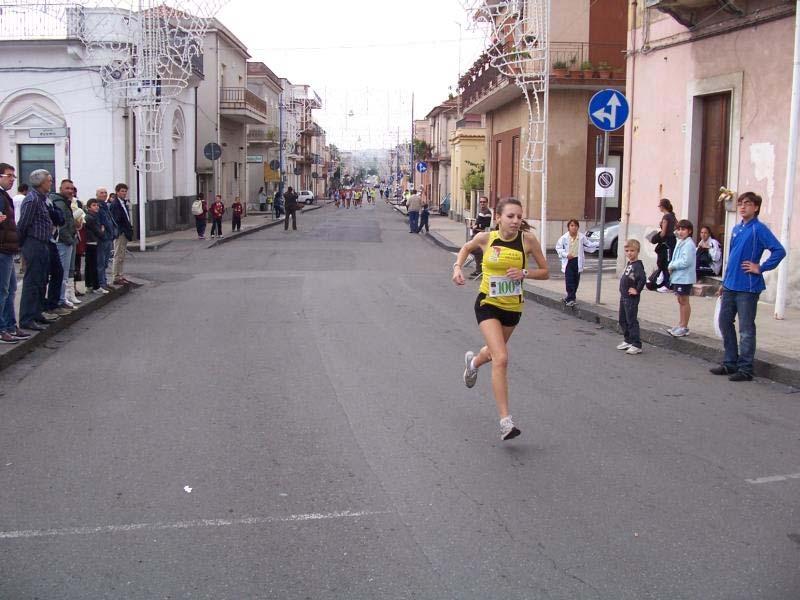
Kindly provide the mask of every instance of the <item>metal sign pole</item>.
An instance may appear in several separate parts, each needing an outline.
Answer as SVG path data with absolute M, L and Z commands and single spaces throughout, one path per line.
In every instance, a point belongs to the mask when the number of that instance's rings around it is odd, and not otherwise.
M 596 288 L 596 294 L 595 303 L 600 305 L 601 295 L 602 280 L 603 270 L 604 246 L 605 211 L 606 205 L 606 201 L 605 197 L 599 198 L 600 214 L 600 236 L 598 254 L 598 268 Z M 609 142 L 609 131 L 604 132 L 603 151 L 603 159 L 602 166 L 607 168 L 608 164 Z

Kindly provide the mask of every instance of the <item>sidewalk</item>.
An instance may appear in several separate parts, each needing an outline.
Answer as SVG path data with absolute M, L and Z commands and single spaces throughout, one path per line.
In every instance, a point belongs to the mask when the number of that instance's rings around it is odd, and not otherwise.
M 715 363 L 722 361 L 722 341 L 715 336 L 713 321 L 716 297 L 691 297 L 690 337 L 674 338 L 665 331 L 676 324 L 678 309 L 674 295 L 644 291 L 639 313 L 643 341 L 658 346 L 693 355 Z M 761 301 L 756 321 L 758 339 L 755 366 L 756 375 L 800 388 L 800 310 L 788 308 L 785 320 L 776 320 L 773 316 L 773 305 Z M 595 304 L 597 271 L 583 274 L 577 296 L 579 302 L 574 308 L 566 307 L 561 300 L 565 294 L 563 274 L 551 268 L 551 279 L 544 281 L 525 281 L 526 297 L 537 302 L 618 332 L 617 315 L 619 299 L 617 274 L 605 272 L 602 278 L 600 304 Z M 465 241 L 465 225 L 445 217 L 431 218 L 430 240 L 448 251 L 457 251 Z M 606 257 L 613 264 L 614 258 Z

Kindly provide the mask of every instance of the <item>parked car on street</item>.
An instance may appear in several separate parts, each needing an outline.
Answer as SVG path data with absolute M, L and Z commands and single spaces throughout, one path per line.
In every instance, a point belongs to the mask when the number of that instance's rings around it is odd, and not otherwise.
M 308 204 L 312 204 L 315 200 L 313 192 L 308 190 L 302 190 L 298 192 L 298 202 Z
M 616 258 L 618 251 L 618 236 L 620 221 L 612 221 L 605 224 L 604 238 L 603 242 L 604 246 L 603 250 Z M 590 239 L 599 243 L 600 237 L 600 224 L 597 224 L 586 231 L 586 236 Z

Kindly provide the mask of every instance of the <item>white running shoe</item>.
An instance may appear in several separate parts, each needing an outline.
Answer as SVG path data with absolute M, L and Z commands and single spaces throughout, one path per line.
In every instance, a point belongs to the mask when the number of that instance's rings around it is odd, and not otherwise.
M 463 376 L 464 381 L 467 388 L 471 388 L 475 385 L 477 378 L 478 373 L 478 369 L 472 369 L 472 361 L 474 357 L 474 353 L 471 351 L 467 351 L 465 355 L 465 370 Z
M 637 355 L 642 353 L 643 351 L 642 349 L 634 346 L 630 346 L 626 351 L 626 354 L 631 355 Z
M 684 327 L 677 327 L 673 329 L 668 332 L 674 337 L 684 337 L 689 335 L 689 329 Z
M 626 350 L 632 346 L 628 343 L 624 341 L 617 345 L 616 348 L 618 350 Z
M 69 289 L 66 293 L 66 299 L 72 304 L 76 306 L 82 303 L 83 302 L 79 300 L 71 289 Z
M 510 415 L 500 420 L 501 436 L 501 440 L 509 440 L 514 438 L 520 435 L 521 431 L 514 425 L 511 415 Z

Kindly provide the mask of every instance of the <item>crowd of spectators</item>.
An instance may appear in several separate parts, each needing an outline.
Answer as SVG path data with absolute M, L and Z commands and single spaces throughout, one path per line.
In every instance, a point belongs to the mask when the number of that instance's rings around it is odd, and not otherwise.
M 57 191 L 53 190 L 53 178 L 48 171 L 41 169 L 32 172 L 28 181 L 17 186 L 17 195 L 12 198 L 9 193 L 16 181 L 15 167 L 0 162 L 0 344 L 14 344 L 31 336 L 32 332 L 45 330 L 50 324 L 74 310 L 86 294 L 108 294 L 111 290 L 107 273 L 110 265 L 112 270 L 111 281 L 115 286 L 129 283 L 123 271 L 127 244 L 134 235 L 127 197 L 128 185 L 118 183 L 110 195 L 106 188 L 98 188 L 94 197 L 84 203 L 78 199 L 76 186 L 70 178 L 61 180 Z M 18 316 L 15 306 L 18 277 L 22 277 L 22 286 Z M 83 292 L 77 282 L 84 282 Z

